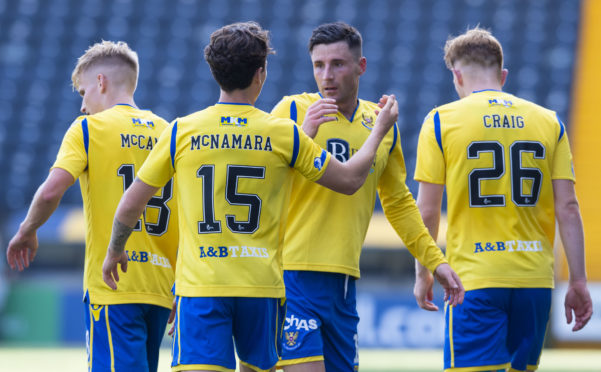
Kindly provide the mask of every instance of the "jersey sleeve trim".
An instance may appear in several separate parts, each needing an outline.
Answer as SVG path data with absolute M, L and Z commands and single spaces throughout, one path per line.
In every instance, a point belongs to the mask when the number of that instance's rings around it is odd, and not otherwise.
M 436 111 L 433 118 L 434 122 L 434 128 L 436 140 L 440 149 L 444 153 L 442 145 L 441 128 L 439 113 L 440 112 Z
M 84 146 L 86 154 L 87 155 L 88 155 L 89 143 L 89 135 L 87 118 L 84 118 L 81 123 L 83 136 Z
M 396 146 L 398 135 L 398 131 L 397 124 L 396 122 L 393 126 L 393 131 L 394 135 L 393 138 L 393 142 L 389 151 L 389 155 L 393 151 L 395 146 Z
M 290 104 L 290 119 L 294 121 L 296 124 L 298 115 L 297 110 L 297 106 L 295 101 L 293 99 Z
M 177 121 L 175 121 L 173 125 L 171 136 L 170 147 L 170 152 L 172 167 L 174 167 L 175 154 L 176 150 L 176 143 L 177 125 Z
M 293 145 L 293 150 L 292 157 L 290 163 L 290 167 L 294 167 L 298 156 L 299 150 L 299 136 L 298 127 L 297 125 L 293 125 L 293 136 L 294 140 Z
M 560 133 L 558 138 L 558 142 L 560 141 L 563 136 L 565 132 L 565 126 L 564 124 L 559 117 L 557 113 L 556 116 L 556 117 L 560 126 Z

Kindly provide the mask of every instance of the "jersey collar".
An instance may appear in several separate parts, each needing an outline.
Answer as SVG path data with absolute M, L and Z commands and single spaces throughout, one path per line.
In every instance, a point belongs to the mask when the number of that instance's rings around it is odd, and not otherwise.
M 135 106 L 129 104 L 123 103 L 119 103 L 114 105 L 115 106 L 128 106 L 132 108 L 137 109 Z
M 227 102 L 218 102 L 215 104 L 228 105 L 239 105 L 254 106 L 252 105 L 247 103 L 243 103 Z
M 471 93 L 477 93 L 489 91 L 498 92 L 502 92 L 501 90 L 491 89 L 485 89 L 481 90 L 474 91 Z

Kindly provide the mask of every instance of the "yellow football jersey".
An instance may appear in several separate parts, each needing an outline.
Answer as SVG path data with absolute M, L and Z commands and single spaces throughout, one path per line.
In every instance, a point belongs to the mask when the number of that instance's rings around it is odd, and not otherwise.
M 294 177 L 285 237 L 284 270 L 303 270 L 341 273 L 360 277 L 359 264 L 360 253 L 374 208 L 378 192 L 386 217 L 413 255 L 432 271 L 441 263 L 446 262 L 440 250 L 435 244 L 424 225 L 412 195 L 405 183 L 406 173 L 398 129 L 395 124 L 379 146 L 375 160 L 365 184 L 353 195 L 343 195 L 307 181 L 296 173 Z M 369 135 L 376 118 L 374 110 L 379 109 L 375 103 L 359 100 L 356 110 L 350 121 L 340 113 L 335 114 L 336 120 L 321 124 L 314 141 L 344 163 L 358 151 Z M 322 97 L 317 93 L 305 93 L 298 95 L 284 97 L 271 112 L 278 117 L 291 118 L 301 127 L 307 108 Z
M 281 251 L 283 242 L 286 210 L 293 167 L 310 180 L 318 180 L 331 160 L 329 154 L 314 143 L 289 120 L 276 118 L 250 105 L 219 103 L 206 109 L 176 120 L 171 131 L 166 131 L 139 173 L 140 179 L 151 186 L 163 186 L 173 175 L 177 185 L 177 198 L 180 209 L 180 240 L 176 276 L 176 295 L 192 297 L 284 297 Z
M 170 291 L 174 281 L 174 268 L 177 251 L 177 211 L 173 194 L 172 181 L 149 201 L 142 218 L 138 222 L 125 247 L 129 259 L 127 273 L 120 276 L 117 290 L 113 291 L 102 280 L 102 266 L 111 235 L 114 215 L 124 191 L 133 181 L 137 172 L 157 142 L 161 132 L 169 125 L 166 121 L 149 111 L 137 109 L 128 105 L 120 104 L 96 114 L 77 118 L 66 133 L 53 168 L 61 168 L 69 172 L 75 179 L 79 178 L 84 206 L 84 214 L 86 222 L 86 246 L 84 272 L 84 290 L 89 294 L 91 303 L 98 304 L 146 303 L 172 308 L 172 295 Z
M 555 233 L 554 201 L 552 179 L 574 179 L 571 154 L 564 126 L 554 112 L 507 93 L 494 90 L 476 91 L 463 99 L 433 109 L 427 116 L 420 132 L 415 180 L 446 185 L 448 222 L 447 241 L 447 256 L 451 265 L 461 278 L 466 290 L 490 287 L 553 287 L 553 245 Z

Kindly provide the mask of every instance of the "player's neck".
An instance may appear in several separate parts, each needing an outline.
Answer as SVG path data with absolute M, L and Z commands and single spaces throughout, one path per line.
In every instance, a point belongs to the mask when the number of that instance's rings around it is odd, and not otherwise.
M 503 86 L 500 82 L 497 77 L 490 74 L 463 74 L 463 85 L 462 87 L 464 95 L 467 96 L 474 92 L 486 90 L 496 90 L 501 91 Z
M 353 100 L 349 100 L 348 102 L 339 102 L 335 103 L 338 105 L 338 110 L 347 120 L 351 121 L 352 117 L 356 110 L 358 103 L 358 98 L 355 96 Z
M 122 104 L 129 105 L 137 109 L 137 105 L 135 103 L 133 96 L 129 94 L 117 94 L 106 98 L 105 105 L 105 109 L 106 109 L 110 108 L 118 104 Z
M 465 87 L 465 92 L 468 94 L 472 94 L 470 93 L 486 90 L 495 90 L 499 91 L 503 90 L 501 85 L 497 83 L 487 82 L 479 82 L 481 83 L 466 84 Z
M 226 92 L 222 90 L 221 91 L 219 99 L 219 102 L 225 103 L 229 103 L 246 104 L 254 105 L 255 101 L 256 101 L 257 95 L 249 89 L 245 89 L 241 90 L 235 90 L 230 92 Z

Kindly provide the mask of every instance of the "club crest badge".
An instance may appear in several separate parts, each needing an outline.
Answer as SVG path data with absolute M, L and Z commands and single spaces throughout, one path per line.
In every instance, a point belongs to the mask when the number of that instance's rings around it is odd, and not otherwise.
M 373 117 L 364 113 L 362 113 L 362 118 L 363 120 L 361 122 L 363 126 L 370 130 L 373 129 L 374 123 Z
M 297 341 L 296 341 L 298 337 L 299 332 L 297 331 L 292 331 L 290 332 L 283 332 L 285 333 L 286 345 L 290 347 L 295 346 Z

